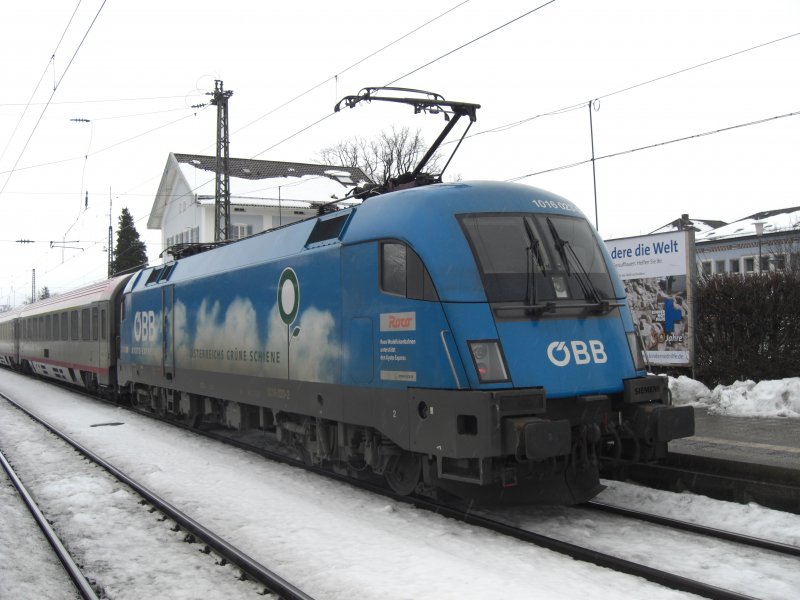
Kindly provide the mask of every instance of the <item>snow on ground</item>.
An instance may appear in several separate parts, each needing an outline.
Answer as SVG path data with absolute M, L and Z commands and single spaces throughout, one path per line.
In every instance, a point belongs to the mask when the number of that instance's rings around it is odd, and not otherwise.
M 712 391 L 700 382 L 684 376 L 676 378 L 669 377 L 669 386 L 675 404 L 688 404 L 706 407 L 711 414 L 745 417 L 779 417 L 800 418 L 800 377 L 758 382 L 750 381 L 738 381 L 729 386 L 718 385 Z
M 0 598 L 38 599 L 61 598 L 67 600 L 80 598 L 77 592 L 70 593 L 72 584 L 35 521 L 24 504 L 4 470 L 0 467 L 0 575 Z M 24 563 L 17 557 L 25 557 Z
M 198 552 L 199 546 L 183 543 L 184 533 L 171 530 L 172 522 L 159 520 L 160 514 L 150 512 L 150 506 L 139 504 L 139 496 L 75 452 L 67 445 L 9 404 L 0 401 L 0 429 L 4 453 L 14 457 L 14 470 L 26 486 L 87 578 L 98 583 L 102 590 L 99 596 L 121 600 L 165 597 L 189 600 L 204 598 L 208 600 L 255 596 L 260 589 L 251 583 L 240 581 L 234 568 L 216 566 L 214 557 Z M 9 578 L 20 579 L 31 565 L 30 560 L 18 560 L 27 555 L 16 552 L 0 561 L 9 563 Z M 65 594 L 57 590 L 49 595 L 13 593 L 7 598 L 63 598 Z M 166 552 L 173 560 L 162 560 Z M 5 553 L 0 546 L 0 558 Z M 12 543 L 5 548 L 15 549 Z
M 357 597 L 387 600 L 411 598 L 574 598 L 583 596 L 601 600 L 624 597 L 656 599 L 688 597 L 636 578 L 579 562 L 534 546 L 404 505 L 221 444 L 123 410 L 81 398 L 55 387 L 1 370 L 0 390 L 17 399 L 72 435 L 267 566 L 320 600 Z M 714 541 L 687 546 L 682 536 L 650 526 L 626 524 L 575 508 L 522 508 L 503 511 L 506 519 L 544 533 L 552 534 L 635 560 L 647 556 L 657 568 L 675 568 L 688 577 L 716 570 L 717 584 L 727 588 L 729 583 L 758 597 L 776 599 L 793 598 L 800 585 L 800 572 L 780 556 L 764 565 L 726 543 Z M 702 523 L 800 545 L 800 517 L 755 506 L 720 502 L 693 495 L 658 491 L 618 482 L 605 482 L 609 487 L 598 498 L 609 503 L 640 508 Z M 706 392 L 686 378 L 671 381 L 676 402 L 696 402 Z M 125 423 L 116 427 L 91 427 L 108 421 Z M 163 561 L 179 561 L 175 556 L 162 556 Z M 60 491 L 65 494 L 78 493 L 64 486 Z
M 18 399 L 73 436 L 207 526 L 319 600 L 360 598 L 401 599 L 533 598 L 566 599 L 590 596 L 597 600 L 647 596 L 651 600 L 686 598 L 682 594 L 642 580 L 573 560 L 535 546 L 398 503 L 289 467 L 123 410 L 81 398 L 50 385 L 1 370 L 0 390 Z M 94 427 L 90 425 L 111 422 L 125 423 L 115 427 Z M 176 557 L 164 555 L 162 561 L 177 561 Z M 77 493 L 65 485 L 62 494 Z

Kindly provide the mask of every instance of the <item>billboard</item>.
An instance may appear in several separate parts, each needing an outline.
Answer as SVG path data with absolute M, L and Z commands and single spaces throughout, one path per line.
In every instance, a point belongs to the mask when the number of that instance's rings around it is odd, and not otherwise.
M 694 231 L 678 231 L 673 232 L 626 238 L 607 240 L 606 245 L 618 273 L 625 287 L 629 306 L 643 341 L 647 360 L 651 365 L 668 366 L 692 366 L 693 355 L 692 286 L 692 277 L 694 262 Z

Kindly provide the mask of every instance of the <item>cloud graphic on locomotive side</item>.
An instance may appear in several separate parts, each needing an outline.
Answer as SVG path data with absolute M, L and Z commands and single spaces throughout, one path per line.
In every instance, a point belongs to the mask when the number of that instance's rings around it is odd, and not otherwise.
M 267 349 L 280 346 L 285 350 L 287 338 L 290 339 L 289 348 L 291 379 L 318 382 L 339 382 L 341 367 L 341 344 L 337 336 L 336 322 L 332 313 L 311 307 L 303 311 L 290 329 L 282 321 L 276 306 L 271 309 L 268 330 Z M 300 328 L 297 336 L 288 338 L 296 326 Z
M 319 382 L 339 382 L 342 354 L 336 323 L 332 313 L 312 306 L 302 312 L 290 329 L 282 320 L 276 303 L 269 309 L 266 330 L 259 330 L 257 310 L 250 299 L 237 297 L 224 310 L 219 301 L 202 300 L 193 314 L 183 301 L 176 300 L 173 311 L 176 367 L 286 378 L 290 367 L 292 379 Z M 300 330 L 297 336 L 289 337 L 297 326 Z

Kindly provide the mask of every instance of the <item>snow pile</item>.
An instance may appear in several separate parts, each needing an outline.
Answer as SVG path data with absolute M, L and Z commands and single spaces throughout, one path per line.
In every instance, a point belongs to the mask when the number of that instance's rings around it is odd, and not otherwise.
M 757 383 L 753 381 L 738 381 L 729 386 L 718 385 L 712 391 L 702 383 L 684 376 L 676 378 L 669 377 L 669 385 L 675 405 L 690 404 L 707 408 L 710 414 L 753 417 L 779 417 L 800 418 L 800 377 L 762 381 Z

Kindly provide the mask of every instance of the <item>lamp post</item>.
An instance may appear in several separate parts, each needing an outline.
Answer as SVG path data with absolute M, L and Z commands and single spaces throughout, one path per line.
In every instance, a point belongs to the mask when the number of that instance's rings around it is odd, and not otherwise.
M 764 226 L 763 222 L 758 221 L 753 223 L 754 224 L 758 241 L 758 273 L 761 274 L 762 270 L 762 237 Z

